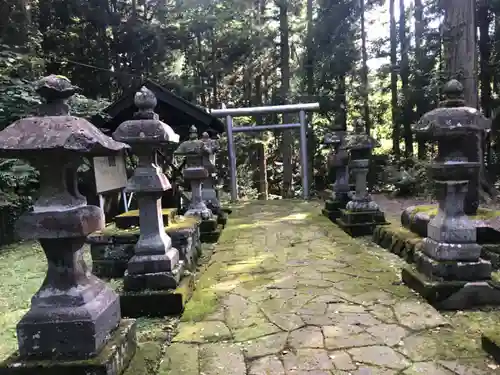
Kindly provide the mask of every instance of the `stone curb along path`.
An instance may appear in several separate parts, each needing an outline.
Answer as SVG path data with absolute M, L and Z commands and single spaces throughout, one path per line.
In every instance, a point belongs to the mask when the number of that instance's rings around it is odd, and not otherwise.
M 295 201 L 251 202 L 236 208 L 207 269 L 200 278 L 196 292 L 187 307 L 173 342 L 167 349 L 159 370 L 160 375 L 390 375 L 398 374 L 409 375 L 483 375 L 500 373 L 498 368 L 480 348 L 479 337 L 471 337 L 467 322 L 459 324 L 443 316 L 399 282 L 399 270 L 404 263 L 394 255 L 370 243 L 352 239 L 321 215 L 319 203 Z

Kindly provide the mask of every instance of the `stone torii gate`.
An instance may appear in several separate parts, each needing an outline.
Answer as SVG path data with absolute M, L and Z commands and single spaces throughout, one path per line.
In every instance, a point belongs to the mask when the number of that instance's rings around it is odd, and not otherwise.
M 228 141 L 228 151 L 231 186 L 231 201 L 235 203 L 238 199 L 238 194 L 236 170 L 236 161 L 233 134 L 239 132 L 258 132 L 270 130 L 300 129 L 300 146 L 301 168 L 303 192 L 303 198 L 307 200 L 309 196 L 308 156 L 307 151 L 307 130 L 308 124 L 306 118 L 306 112 L 316 111 L 320 109 L 320 103 L 307 103 L 303 104 L 295 104 L 271 106 L 250 107 L 238 108 L 227 108 L 223 103 L 221 109 L 208 110 L 214 117 L 226 117 L 226 129 Z M 272 113 L 299 113 L 299 122 L 288 124 L 271 124 L 251 126 L 244 126 L 234 127 L 233 121 L 235 117 L 239 117 L 251 115 L 264 115 Z

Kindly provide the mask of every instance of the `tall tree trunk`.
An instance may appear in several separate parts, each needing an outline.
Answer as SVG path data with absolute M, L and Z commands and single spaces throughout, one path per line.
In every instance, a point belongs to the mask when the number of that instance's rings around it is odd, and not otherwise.
M 309 101 L 311 101 L 315 94 L 314 75 L 314 47 L 313 31 L 314 26 L 313 21 L 313 0 L 307 0 L 306 9 L 307 27 L 306 50 L 306 60 L 305 67 L 307 92 L 309 97 Z M 316 139 L 313 124 L 313 113 L 309 113 L 307 117 L 308 125 L 308 137 L 307 141 L 308 153 L 308 171 L 309 181 L 313 181 L 314 173 L 314 163 L 316 147 Z
M 213 109 L 218 107 L 218 82 L 217 49 L 217 45 L 215 31 L 212 27 L 210 32 L 211 42 L 211 49 L 212 83 L 212 101 L 211 105 Z
M 340 127 L 345 130 L 347 129 L 347 105 L 348 107 L 347 98 L 347 89 L 346 76 L 342 75 L 337 77 L 337 82 L 335 92 L 335 97 L 339 104 L 340 108 L 336 111 L 335 116 L 335 125 Z
M 415 0 L 414 5 L 415 37 L 415 58 L 416 62 L 415 81 L 416 90 L 422 94 L 416 96 L 416 118 L 420 118 L 427 110 L 426 99 L 423 94 L 425 89 L 424 69 L 425 69 L 424 63 L 425 53 L 422 47 L 422 43 L 424 30 L 423 13 L 423 7 L 422 0 Z M 418 145 L 418 159 L 422 160 L 426 158 L 426 142 L 422 139 L 417 139 Z
M 368 71 L 368 67 L 367 62 L 368 59 L 366 43 L 365 16 L 365 0 L 360 0 L 360 6 L 361 28 L 361 40 L 362 62 L 362 70 L 361 74 L 362 86 L 363 113 L 363 118 L 365 125 L 365 130 L 367 134 L 370 134 L 371 124 L 370 118 L 369 101 Z
M 398 115 L 399 111 L 398 109 L 397 76 L 396 68 L 397 64 L 397 39 L 395 14 L 395 0 L 389 0 L 390 26 L 390 47 L 391 75 L 391 110 L 393 129 L 392 135 L 393 151 L 396 158 L 399 158 L 401 153 L 400 148 L 400 128 Z
M 478 108 L 477 71 L 476 32 L 476 4 L 475 0 L 443 0 L 445 15 L 444 26 L 445 68 L 450 78 L 456 78 L 462 82 L 464 90 L 464 98 L 467 105 L 474 108 Z M 463 153 L 472 162 L 481 162 L 481 169 L 479 175 L 470 181 L 468 192 L 465 201 L 465 211 L 467 215 L 475 214 L 477 207 L 482 185 L 486 183 L 484 168 L 482 147 L 483 135 L 478 135 L 475 142 L 464 141 Z
M 137 0 L 132 0 L 132 19 L 136 20 L 138 15 L 137 8 Z
M 280 47 L 281 67 L 281 88 L 280 96 L 283 104 L 287 103 L 288 99 L 290 84 L 290 60 L 289 33 L 288 10 L 288 0 L 278 0 L 279 14 Z M 285 130 L 283 133 L 282 145 L 283 163 L 283 179 L 282 196 L 285 198 L 289 198 L 293 197 L 293 169 L 292 165 L 293 153 L 293 135 L 291 131 Z M 284 123 L 290 123 L 291 119 L 290 115 L 286 114 L 282 116 Z
M 462 82 L 464 89 L 464 95 L 467 105 L 478 109 L 477 65 L 476 38 L 476 5 L 475 0 L 442 0 L 445 6 L 444 35 L 446 71 L 449 78 L 455 78 Z
M 492 63 L 494 68 L 493 81 L 493 90 L 496 95 L 500 95 L 500 11 L 497 11 L 495 15 L 494 41 L 493 49 L 494 51 L 494 57 Z
M 480 72 L 479 76 L 481 88 L 481 107 L 485 116 L 490 118 L 491 114 L 491 108 L 492 92 L 491 87 L 492 81 L 492 77 L 490 65 L 491 51 L 491 41 L 489 31 L 491 20 L 491 15 L 488 2 L 487 0 L 480 0 L 478 10 L 478 23 L 480 34 L 479 44 L 480 62 Z
M 200 93 L 200 102 L 203 107 L 207 107 L 207 98 L 206 98 L 204 74 L 203 61 L 202 38 L 201 33 L 198 32 L 196 35 L 197 47 L 197 61 L 195 62 L 197 79 L 199 87 Z
M 263 83 L 263 67 L 261 63 L 258 71 L 255 75 L 254 84 L 254 96 L 253 105 L 257 106 L 261 106 L 263 103 L 263 90 L 262 86 L 265 81 Z M 259 41 L 261 37 L 260 33 L 260 29 L 262 22 L 262 17 L 265 11 L 265 1 L 261 0 L 255 0 L 254 6 L 255 10 L 255 22 L 257 26 L 256 37 Z M 257 125 L 263 125 L 263 115 L 255 115 L 255 120 Z
M 413 134 L 411 129 L 412 117 L 412 112 L 409 91 L 409 59 L 408 55 L 409 45 L 409 41 L 406 35 L 406 17 L 405 0 L 400 0 L 399 3 L 400 10 L 399 29 L 400 49 L 401 61 L 400 74 L 402 85 L 402 92 L 403 92 L 401 105 L 402 111 L 401 122 L 403 123 L 405 150 L 405 157 L 408 158 L 413 155 Z

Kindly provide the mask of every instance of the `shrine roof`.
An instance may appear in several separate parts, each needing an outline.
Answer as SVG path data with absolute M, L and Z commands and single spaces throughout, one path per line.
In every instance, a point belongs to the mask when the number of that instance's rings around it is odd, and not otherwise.
M 179 135 L 181 140 L 188 138 L 190 125 L 196 125 L 200 134 L 205 131 L 209 133 L 212 137 L 225 131 L 223 122 L 209 113 L 202 107 L 188 101 L 156 83 L 150 80 L 146 80 L 124 93 L 121 97 L 103 111 L 110 117 L 105 119 L 98 115 L 93 117 L 91 121 L 108 135 L 115 131 L 118 126 L 123 122 L 132 119 L 133 114 L 137 111 L 134 101 L 134 95 L 143 85 L 155 94 L 158 103 L 155 109 L 161 120 L 169 125 Z

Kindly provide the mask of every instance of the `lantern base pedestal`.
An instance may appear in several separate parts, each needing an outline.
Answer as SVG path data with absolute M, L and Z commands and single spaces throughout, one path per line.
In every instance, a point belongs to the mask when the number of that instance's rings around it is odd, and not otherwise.
M 176 268 L 170 271 L 138 274 L 131 274 L 127 271 L 125 272 L 124 279 L 124 291 L 139 292 L 146 289 L 153 290 L 175 289 L 179 284 L 183 271 L 181 264 L 178 264 Z
M 194 275 L 190 274 L 183 277 L 177 288 L 168 290 L 144 290 L 136 292 L 124 291 L 120 291 L 120 303 L 122 316 L 131 318 L 146 317 L 161 317 L 181 314 L 187 301 L 191 298 L 194 287 Z
M 432 258 L 421 252 L 416 252 L 414 255 L 414 262 L 417 269 L 421 273 L 432 279 L 448 281 L 469 281 L 473 282 L 480 281 L 487 281 L 491 280 L 492 267 L 491 262 L 480 258 L 475 261 L 460 262 L 456 261 L 439 261 Z
M 341 210 L 345 208 L 349 200 L 350 200 L 346 193 L 345 195 L 338 198 L 333 199 L 329 199 L 325 201 L 325 206 L 322 210 L 322 214 L 330 219 L 330 220 L 334 221 L 341 216 Z
M 90 249 L 92 260 L 92 273 L 100 278 L 122 278 L 128 266 L 128 262 L 134 254 L 135 242 L 130 244 L 110 243 L 103 242 L 105 243 L 92 243 Z
M 97 354 L 106 342 L 108 334 L 116 329 L 120 321 L 119 297 L 109 286 L 105 285 L 97 295 L 82 305 L 68 305 L 57 307 L 32 306 L 17 324 L 17 333 L 19 341 L 19 353 L 24 358 L 54 358 L 58 356 L 65 359 L 82 359 L 91 358 Z
M 491 332 L 486 332 L 482 334 L 481 342 L 482 344 L 482 349 L 494 358 L 497 363 L 500 363 L 500 332 L 490 331 Z
M 226 225 L 228 220 L 228 213 L 220 209 L 219 213 L 215 216 L 217 216 L 217 223 L 222 226 L 223 229 Z
M 500 305 L 500 285 L 497 284 L 490 280 L 477 281 L 453 280 L 448 281 L 440 280 L 435 280 L 418 271 L 412 267 L 408 266 L 402 270 L 402 281 L 409 287 L 418 293 L 437 309 L 444 310 L 464 310 L 481 306 L 496 306 Z
M 337 225 L 352 237 L 356 237 L 368 235 L 372 235 L 376 226 L 390 224 L 385 219 L 384 213 L 380 211 L 350 211 L 343 208 L 340 212 L 340 217 L 336 221 Z
M 200 224 L 200 239 L 202 243 L 213 243 L 217 242 L 221 234 L 223 227 L 222 225 L 218 223 L 218 219 L 215 217 L 208 219 L 203 219 Z
M 113 223 L 101 231 L 95 232 L 88 237 L 87 241 L 90 245 L 92 260 L 92 273 L 101 278 L 122 278 L 128 266 L 128 263 L 134 254 L 134 249 L 140 235 L 139 228 L 133 228 L 126 230 L 117 228 Z M 165 230 L 172 240 L 172 247 L 177 248 L 181 259 L 188 270 L 195 270 L 198 258 L 201 254 L 201 247 L 199 229 L 200 220 L 196 217 L 184 218 L 186 217 L 179 217 L 170 225 L 165 227 Z
M 117 329 L 111 333 L 111 337 L 97 356 L 86 360 L 80 360 L 70 361 L 49 359 L 45 360 L 27 360 L 20 358 L 17 353 L 12 355 L 0 365 L 0 375 L 84 375 L 90 374 L 101 375 L 121 375 L 125 371 L 134 355 L 137 347 L 136 332 L 136 325 L 135 320 L 127 320 L 123 319 Z

